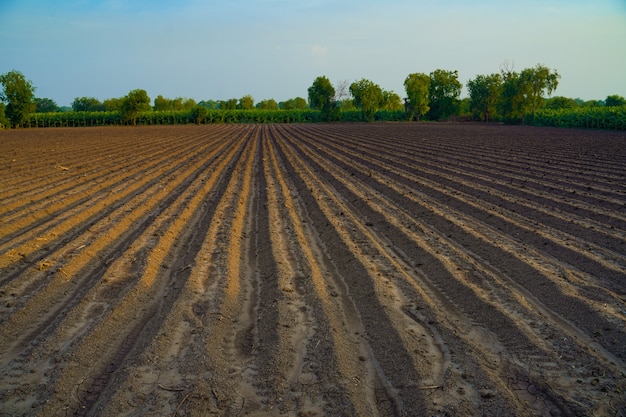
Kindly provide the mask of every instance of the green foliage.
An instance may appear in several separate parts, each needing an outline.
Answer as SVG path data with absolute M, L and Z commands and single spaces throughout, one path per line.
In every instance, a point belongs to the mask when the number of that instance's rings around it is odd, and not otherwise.
M 626 130 L 626 105 L 620 106 L 576 107 L 572 108 L 551 109 L 547 108 L 536 111 L 535 115 L 529 118 L 529 124 L 541 126 L 549 126 L 575 128 L 590 128 L 601 129 Z
M 626 105 L 626 100 L 624 97 L 617 95 L 608 95 L 605 101 L 605 105 L 608 107 L 615 107 L 622 106 Z
M 446 119 L 452 115 L 458 114 L 459 110 L 459 98 L 461 91 L 462 85 L 458 80 L 458 71 L 450 71 L 438 69 L 430 73 L 430 83 L 429 94 L 430 108 L 428 115 L 431 120 L 439 120 Z
M 134 125 L 136 124 L 139 113 L 150 110 L 150 99 L 148 96 L 146 91 L 141 89 L 136 89 L 129 92 L 129 94 L 123 98 L 120 111 L 123 119 L 126 121 L 130 121 Z
M 219 104 L 219 109 L 224 110 L 235 110 L 237 107 L 237 99 L 233 98 L 225 101 L 220 101 Z
M 527 114 L 534 115 L 538 109 L 542 108 L 545 104 L 544 94 L 550 95 L 557 87 L 560 76 L 556 71 L 552 71 L 543 65 L 539 64 L 533 68 L 526 68 L 520 74 L 510 70 L 502 72 L 503 84 L 503 89 L 501 97 L 499 110 L 506 121 L 513 122 L 520 122 L 524 123 L 524 119 Z
M 273 99 L 267 99 L 259 102 L 256 106 L 257 109 L 264 110 L 278 110 L 279 108 L 278 103 Z
M 528 109 L 533 116 L 539 108 L 543 107 L 545 103 L 544 98 L 544 94 L 550 95 L 557 87 L 560 76 L 556 71 L 552 72 L 549 68 L 539 64 L 533 68 L 529 68 L 522 70 L 520 76 L 522 84 L 522 93 L 525 93 Z
M 196 124 L 202 124 L 206 123 L 206 120 L 209 113 L 209 111 L 206 107 L 200 106 L 198 105 L 191 110 L 193 120 L 194 120 Z
M 74 112 L 80 112 L 105 111 L 106 109 L 103 103 L 102 103 L 97 99 L 93 97 L 76 97 L 71 105 Z
M 546 102 L 545 107 L 549 109 L 555 109 L 574 108 L 578 107 L 582 104 L 573 99 L 561 96 L 558 96 L 547 99 Z
M 335 94 L 335 90 L 327 77 L 323 76 L 319 76 L 314 81 L 312 85 L 308 89 L 308 99 L 311 109 L 321 111 L 322 115 L 325 120 L 332 120 L 334 117 L 334 113 L 337 106 L 334 98 Z
M 0 101 L 0 130 L 5 128 L 9 126 L 10 121 L 6 118 L 5 114 L 6 106 L 3 102 Z
M 414 73 L 408 75 L 404 81 L 404 85 L 407 96 L 405 100 L 405 107 L 409 120 L 415 120 L 419 121 L 420 117 L 425 115 L 430 109 L 429 102 L 430 104 L 430 85 L 431 79 L 429 75 L 421 73 Z
M 247 110 L 251 110 L 255 108 L 254 103 L 254 98 L 250 95 L 244 95 L 239 101 L 239 103 L 237 107 L 238 109 Z
M 60 111 L 60 107 L 56 103 L 54 100 L 47 98 L 36 98 L 34 99 L 36 106 L 35 112 L 42 113 L 56 112 Z
M 197 104 L 199 105 L 206 108 L 210 110 L 215 110 L 219 109 L 220 105 L 219 101 L 213 100 L 202 100 Z
M 350 85 L 349 90 L 353 97 L 355 106 L 361 109 L 363 116 L 366 121 L 373 121 L 375 112 L 382 107 L 384 100 L 383 91 L 380 86 L 367 79 L 362 79 L 359 81 L 355 82 Z
M 0 99 L 7 104 L 4 111 L 5 117 L 9 119 L 12 127 L 18 127 L 26 121 L 30 113 L 34 112 L 36 108 L 34 93 L 35 89 L 31 81 L 27 80 L 21 72 L 13 70 L 5 74 L 0 75 L 0 83 L 3 87 L 0 93 Z
M 289 99 L 284 102 L 279 103 L 279 108 L 286 110 L 296 109 L 303 110 L 307 108 L 308 107 L 308 103 L 307 102 L 304 98 L 300 97 L 295 97 L 297 98 Z
M 111 98 L 109 99 L 105 99 L 103 103 L 105 110 L 105 111 L 109 112 L 114 111 L 120 111 L 122 107 L 123 99 L 124 98 Z
M 487 122 L 496 115 L 498 101 L 502 91 L 502 78 L 499 73 L 489 75 L 478 75 L 473 79 L 468 81 L 467 86 L 471 101 L 470 109 L 479 116 L 480 119 Z
M 155 98 L 153 107 L 155 111 L 181 110 L 189 110 L 193 109 L 196 105 L 195 100 L 189 98 L 187 99 L 180 97 L 173 99 L 164 98 L 161 94 Z
M 381 107 L 383 110 L 394 111 L 401 111 L 405 108 L 399 95 L 392 91 L 383 91 L 383 102 Z

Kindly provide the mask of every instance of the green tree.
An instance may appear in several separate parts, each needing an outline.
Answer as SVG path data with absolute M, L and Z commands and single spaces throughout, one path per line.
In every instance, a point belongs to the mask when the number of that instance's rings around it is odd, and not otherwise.
M 93 97 L 78 97 L 74 99 L 72 105 L 72 109 L 77 112 L 82 111 L 96 112 L 97 111 L 105 111 L 104 105 L 97 99 Z
M 426 114 L 430 109 L 430 85 L 431 79 L 429 75 L 422 73 L 414 73 L 408 75 L 404 81 L 404 85 L 407 96 L 405 100 L 405 109 L 409 116 L 409 120 L 415 120 L 419 121 L 420 117 Z
M 505 121 L 510 122 L 518 122 L 523 120 L 524 110 L 524 99 L 522 91 L 522 82 L 519 73 L 506 69 L 501 72 L 502 80 L 503 80 L 501 94 L 498 107 L 498 111 Z
M 54 100 L 47 98 L 36 98 L 34 99 L 36 106 L 35 112 L 40 113 L 60 112 L 60 108 Z
M 233 98 L 225 101 L 220 101 L 219 109 L 223 110 L 235 110 L 237 107 L 237 99 Z
M 120 98 L 113 98 L 105 99 L 103 103 L 103 105 L 105 109 L 105 111 L 109 112 L 114 111 L 120 111 L 122 106 L 123 98 L 124 97 Z
M 468 81 L 467 86 L 471 101 L 471 110 L 479 114 L 481 120 L 488 122 L 496 114 L 498 102 L 500 98 L 502 87 L 502 77 L 498 73 L 489 75 L 478 75 L 473 79 Z
M 392 111 L 398 111 L 403 110 L 404 106 L 401 99 L 399 95 L 392 91 L 383 91 L 383 96 L 382 109 Z
M 136 125 L 136 120 L 139 112 L 150 110 L 150 99 L 148 96 L 146 91 L 142 89 L 136 89 L 131 91 L 123 98 L 120 111 L 124 120 L 132 122 L 133 125 Z
M 244 95 L 239 101 L 238 108 L 244 110 L 251 110 L 255 108 L 254 105 L 254 98 L 250 95 Z
M 196 124 L 200 124 L 205 123 L 208 116 L 209 111 L 210 110 L 205 107 L 201 105 L 196 105 L 191 111 L 193 119 Z
M 165 111 L 170 110 L 171 102 L 171 100 L 166 98 L 161 95 L 158 95 L 154 100 L 154 105 L 153 107 L 155 111 Z
M 430 73 L 430 79 L 431 79 L 429 91 L 430 106 L 429 117 L 434 120 L 446 119 L 452 115 L 458 114 L 459 110 L 459 98 L 461 91 L 462 85 L 458 80 L 458 71 L 450 71 L 438 69 Z
M 0 100 L 6 103 L 5 116 L 10 120 L 10 124 L 14 127 L 18 127 L 25 122 L 29 115 L 35 111 L 36 107 L 34 94 L 35 88 L 31 81 L 27 80 L 21 72 L 13 70 L 5 74 L 0 75 L 0 82 L 3 87 L 0 93 Z
M 365 79 L 361 79 L 361 80 L 354 82 L 350 85 L 349 90 L 353 98 L 355 106 L 360 109 L 366 121 L 372 121 L 376 111 L 380 109 L 383 104 L 384 98 L 383 91 L 380 86 L 369 80 Z
M 328 78 L 324 76 L 318 76 L 313 83 L 308 89 L 308 99 L 311 109 L 320 110 L 322 114 L 322 119 L 329 120 L 332 118 L 333 112 L 336 107 L 336 103 L 334 99 L 335 94 L 335 90 Z
M 605 100 L 605 106 L 609 107 L 613 107 L 622 106 L 626 105 L 626 100 L 624 97 L 617 95 L 609 95 Z
M 544 94 L 550 94 L 555 90 L 558 85 L 559 74 L 540 64 L 532 68 L 523 69 L 521 73 L 506 69 L 502 71 L 503 84 L 499 110 L 506 120 L 510 122 L 519 122 L 524 123 L 524 117 L 528 114 L 534 116 L 536 111 L 545 105 Z
M 267 99 L 259 102 L 256 106 L 257 109 L 270 110 L 278 110 L 278 106 L 277 102 L 273 99 Z
M 218 101 L 214 100 L 202 100 L 197 104 L 210 110 L 216 110 L 220 108 L 220 104 Z
M 538 63 L 535 67 L 522 70 L 520 77 L 522 93 L 524 96 L 524 110 L 534 116 L 537 110 L 541 108 L 545 105 L 544 94 L 550 95 L 557 87 L 560 76 L 556 70 L 552 71 L 548 68 Z
M 5 115 L 6 105 L 1 100 L 0 103 L 0 130 L 3 129 L 8 126 L 10 122 L 7 119 Z
M 282 109 L 287 110 L 296 109 L 303 110 L 307 108 L 308 104 L 304 98 L 300 97 L 295 97 L 297 98 L 289 99 L 284 102 L 279 103 L 279 107 Z
M 557 96 L 546 100 L 546 104 L 545 107 L 551 109 L 556 109 L 573 108 L 580 107 L 579 102 L 574 99 L 561 96 Z

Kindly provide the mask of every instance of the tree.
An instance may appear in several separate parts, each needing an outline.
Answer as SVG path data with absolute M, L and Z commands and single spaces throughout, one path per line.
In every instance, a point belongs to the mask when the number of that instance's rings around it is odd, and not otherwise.
M 209 111 L 210 110 L 205 107 L 201 105 L 196 105 L 192 110 L 191 108 L 192 117 L 195 123 L 198 124 L 205 123 L 208 116 Z
M 220 108 L 220 104 L 218 101 L 214 100 L 202 100 L 197 104 L 210 110 L 216 110 Z
M 522 121 L 524 113 L 523 103 L 524 101 L 521 85 L 520 74 L 512 70 L 506 69 L 501 72 L 503 83 L 498 108 L 499 113 L 504 117 L 505 121 L 512 122 Z
M 40 113 L 60 112 L 60 108 L 54 100 L 47 98 L 36 98 L 34 99 L 36 106 L 35 112 Z
M 282 109 L 286 110 L 295 109 L 303 110 L 307 108 L 308 104 L 304 98 L 300 97 L 295 97 L 297 98 L 289 99 L 284 102 L 279 103 L 279 107 Z
M 259 102 L 256 106 L 257 109 L 270 110 L 278 110 L 278 106 L 277 102 L 273 99 L 267 99 Z
M 122 106 L 123 98 L 124 97 L 120 98 L 115 98 L 105 99 L 103 103 L 103 105 L 105 109 L 105 111 L 109 112 L 114 111 L 120 111 Z
M 93 97 L 78 97 L 74 99 L 72 105 L 72 109 L 77 112 L 82 111 L 89 111 L 93 112 L 98 111 L 105 111 L 104 105 L 97 99 Z
M 76 97 L 72 103 L 72 110 L 77 111 L 105 111 L 104 104 L 102 104 L 97 98 L 93 97 Z
M 11 127 L 19 127 L 27 118 L 29 114 L 35 111 L 36 105 L 34 99 L 34 94 L 35 88 L 31 81 L 27 80 L 21 72 L 13 70 L 5 74 L 0 75 L 0 82 L 3 87 L 0 93 L 0 100 L 6 103 L 5 115 L 10 121 Z
M 163 97 L 162 95 L 158 95 L 154 100 L 154 105 L 153 107 L 155 111 L 163 111 L 170 110 L 170 104 L 171 100 L 168 99 Z
M 622 106 L 626 105 L 626 100 L 624 97 L 617 95 L 608 95 L 605 101 L 605 106 L 609 107 L 613 107 Z
M 219 108 L 223 110 L 235 110 L 237 107 L 237 99 L 233 98 L 225 101 L 220 101 L 220 103 Z
M 150 99 L 148 96 L 146 91 L 142 89 L 136 89 L 129 92 L 129 94 L 122 99 L 121 110 L 122 118 L 127 121 L 132 121 L 132 125 L 136 125 L 136 120 L 139 112 L 150 110 Z
M 458 71 L 450 71 L 438 69 L 430 73 L 430 83 L 429 94 L 430 106 L 429 117 L 434 120 L 438 120 L 445 119 L 452 115 L 458 114 L 459 108 L 459 98 L 461 91 L 462 85 L 458 80 Z
M 5 115 L 6 105 L 2 102 L 0 100 L 0 130 L 5 128 L 5 127 L 9 126 L 10 122 L 11 121 L 7 120 Z
M 501 94 L 502 86 L 502 77 L 498 73 L 489 75 L 478 75 L 473 79 L 468 81 L 467 86 L 471 101 L 471 109 L 480 115 L 481 120 L 489 123 L 490 117 L 494 116 L 497 110 L 497 105 Z
M 172 99 L 164 98 L 161 94 L 155 98 L 153 107 L 155 111 L 166 111 L 187 110 L 191 110 L 195 108 L 196 104 L 195 100 L 191 99 L 186 99 L 179 97 Z
M 534 116 L 537 110 L 545 105 L 544 94 L 550 95 L 557 87 L 560 76 L 556 70 L 552 71 L 548 68 L 538 63 L 534 68 L 523 69 L 520 75 L 522 93 L 525 99 L 525 110 Z
M 403 109 L 403 104 L 401 99 L 399 95 L 392 91 L 383 91 L 383 96 L 382 109 L 392 111 L 399 111 Z
M 553 109 L 575 108 L 580 106 L 580 103 L 574 99 L 561 96 L 557 96 L 546 100 L 546 108 Z
M 254 109 L 254 98 L 250 95 L 244 95 L 239 101 L 238 109 L 239 108 L 243 110 L 250 110 Z
M 430 109 L 429 105 L 430 101 L 430 83 L 431 79 L 429 75 L 421 73 L 414 73 L 408 75 L 404 81 L 404 85 L 407 96 L 405 100 L 405 107 L 406 111 L 409 115 L 409 120 L 415 120 L 419 121 L 420 117 L 426 114 Z
M 524 119 L 525 115 L 530 114 L 534 116 L 536 111 L 545 105 L 544 94 L 550 94 L 555 90 L 558 85 L 559 74 L 540 64 L 532 68 L 527 68 L 518 73 L 506 67 L 501 73 L 503 81 L 500 103 L 500 111 L 506 120 L 524 123 Z
M 354 82 L 350 85 L 349 89 L 354 99 L 354 103 L 358 109 L 360 108 L 366 121 L 372 121 L 375 113 L 382 105 L 384 100 L 383 91 L 380 86 L 369 80 L 365 79 L 360 79 L 362 80 Z
M 334 99 L 335 94 L 335 90 L 327 77 L 323 76 L 320 76 L 316 78 L 311 86 L 308 90 L 308 99 L 311 109 L 320 110 L 324 119 L 330 120 L 334 109 L 336 107 L 336 103 Z

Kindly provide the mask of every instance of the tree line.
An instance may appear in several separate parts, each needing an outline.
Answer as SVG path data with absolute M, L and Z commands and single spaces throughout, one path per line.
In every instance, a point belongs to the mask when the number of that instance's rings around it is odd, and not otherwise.
M 318 76 L 308 89 L 308 99 L 298 97 L 278 103 L 273 99 L 260 100 L 257 104 L 250 94 L 237 99 L 196 101 L 190 98 L 179 97 L 172 99 L 159 95 L 152 101 L 145 90 L 139 89 L 132 90 L 124 97 L 99 100 L 93 97 L 76 97 L 69 108 L 61 108 L 52 99 L 35 97 L 35 87 L 21 72 L 14 70 L 0 76 L 0 126 L 57 126 L 39 114 L 73 112 L 81 116 L 57 116 L 55 120 L 73 120 L 71 125 L 120 124 L 137 124 L 139 117 L 142 124 L 165 121 L 202 123 L 257 120 L 306 121 L 443 120 L 460 117 L 467 120 L 500 121 L 511 123 L 525 123 L 537 119 L 537 112 L 543 109 L 568 109 L 592 107 L 617 107 L 626 105 L 626 99 L 617 95 L 608 96 L 604 101 L 594 100 L 586 102 L 581 100 L 561 97 L 546 98 L 556 90 L 560 76 L 557 71 L 539 64 L 518 72 L 506 66 L 498 73 L 476 76 L 465 83 L 470 97 L 460 98 L 462 87 L 457 71 L 437 69 L 430 73 L 411 73 L 404 79 L 405 99 L 392 91 L 387 91 L 371 80 L 363 79 L 353 82 L 341 81 L 333 85 L 326 76 Z M 263 111 L 254 116 L 235 112 L 252 110 Z M 295 111 L 288 115 L 270 115 L 274 111 Z M 153 115 L 149 112 L 171 112 L 167 114 Z M 86 117 L 95 118 L 95 122 L 87 122 Z M 219 115 L 221 110 L 231 113 Z M 315 112 L 305 116 L 304 111 Z M 98 113 L 110 113 L 106 117 Z

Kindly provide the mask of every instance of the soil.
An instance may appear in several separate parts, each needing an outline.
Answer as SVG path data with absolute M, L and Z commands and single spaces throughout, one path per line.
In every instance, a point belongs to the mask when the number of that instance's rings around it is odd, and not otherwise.
M 300 124 L 173 126 L 36 129 L 0 131 L 0 416 L 216 416 L 626 416 L 626 133 L 600 131 L 473 124 L 383 123 L 379 124 Z

